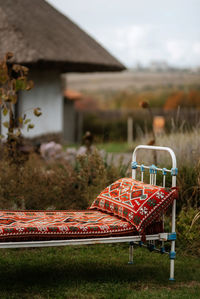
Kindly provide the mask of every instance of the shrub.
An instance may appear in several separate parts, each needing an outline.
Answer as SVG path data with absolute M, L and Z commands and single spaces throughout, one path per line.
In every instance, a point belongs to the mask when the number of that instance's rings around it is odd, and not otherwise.
M 15 112 L 16 105 L 18 101 L 18 96 L 19 92 L 27 90 L 27 91 L 33 88 L 33 82 L 30 80 L 28 80 L 28 74 L 29 70 L 27 67 L 17 64 L 13 64 L 9 60 L 13 57 L 12 53 L 8 52 L 5 56 L 3 60 L 0 60 L 0 108 L 2 112 L 1 116 L 7 117 L 6 121 L 2 122 L 0 117 L 0 126 L 1 122 L 6 129 L 7 127 L 7 137 L 1 135 L 0 138 L 5 138 L 7 142 L 7 151 L 8 157 L 12 163 L 18 164 L 20 156 L 19 149 L 22 144 L 22 139 L 21 128 L 26 126 L 28 131 L 34 128 L 34 124 L 30 123 L 32 121 L 26 117 L 26 113 L 24 113 L 18 117 L 15 117 Z M 42 114 L 39 107 L 33 109 L 34 115 L 38 117 Z
M 199 218 L 193 225 L 191 225 L 193 220 L 195 216 L 199 211 L 200 210 L 190 207 L 192 206 L 188 206 L 183 208 L 182 209 L 178 216 L 177 221 L 177 227 L 178 243 L 179 247 L 192 253 L 192 254 L 200 256 L 200 222 Z
M 48 164 L 35 154 L 32 154 L 27 162 L 20 167 L 13 164 L 12 165 L 5 160 L 0 161 L 0 208 L 7 209 L 15 208 L 22 209 L 86 209 L 100 191 L 115 180 L 124 175 L 125 168 L 121 166 L 118 168 L 112 165 L 109 165 L 96 153 L 92 155 L 78 157 L 75 166 L 72 166 L 63 160 L 49 163 Z

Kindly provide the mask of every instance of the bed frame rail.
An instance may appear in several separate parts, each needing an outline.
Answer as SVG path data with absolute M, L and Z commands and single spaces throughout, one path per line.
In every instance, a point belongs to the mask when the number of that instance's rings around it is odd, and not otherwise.
M 33 247 L 31 248 L 38 247 L 45 247 L 66 246 L 74 246 L 78 245 L 79 246 L 83 245 L 96 244 L 120 243 L 134 242 L 141 242 L 142 237 L 138 235 L 134 236 L 114 237 L 95 238 L 79 239 L 60 240 L 40 241 L 34 241 L 12 242 L 1 242 L 0 244 L 0 248 L 22 248 Z M 166 233 L 162 233 L 158 234 L 150 235 L 145 236 L 147 241 L 157 240 L 161 241 L 163 240 L 167 241 L 170 237 L 170 234 Z

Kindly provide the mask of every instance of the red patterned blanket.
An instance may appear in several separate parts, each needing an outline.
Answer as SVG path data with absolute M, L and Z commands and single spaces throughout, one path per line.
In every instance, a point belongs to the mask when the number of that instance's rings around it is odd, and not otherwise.
M 108 236 L 125 235 L 137 233 L 132 225 L 125 220 L 119 218 L 119 217 L 107 214 L 100 211 L 84 210 L 86 211 L 0 211 L 0 241 L 18 241 L 22 240 L 26 241 L 41 240 L 51 240 L 60 239 L 98 237 Z

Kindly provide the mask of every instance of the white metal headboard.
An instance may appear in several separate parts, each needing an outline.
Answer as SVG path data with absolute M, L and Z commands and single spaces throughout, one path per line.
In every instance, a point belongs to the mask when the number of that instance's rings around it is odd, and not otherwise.
M 176 187 L 176 176 L 178 172 L 177 167 L 176 157 L 174 152 L 171 148 L 167 147 L 156 146 L 140 145 L 135 148 L 135 149 L 133 153 L 132 160 L 132 178 L 136 179 L 136 170 L 140 168 L 141 174 L 141 180 L 143 183 L 144 177 L 143 177 L 145 169 L 149 169 L 150 175 L 150 184 L 155 185 L 156 185 L 156 179 L 157 171 L 161 171 L 163 175 L 163 187 L 165 187 L 166 174 L 171 172 L 172 178 L 172 187 Z M 138 150 L 140 150 L 141 149 L 150 150 L 163 151 L 167 152 L 170 154 L 172 161 L 172 168 L 171 170 L 166 168 L 160 168 L 154 165 L 148 166 L 142 164 L 142 165 L 137 164 L 137 160 L 136 159 Z

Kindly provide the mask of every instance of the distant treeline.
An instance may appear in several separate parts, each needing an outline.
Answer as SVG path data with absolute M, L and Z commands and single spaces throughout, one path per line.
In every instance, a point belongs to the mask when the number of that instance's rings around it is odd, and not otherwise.
M 180 85 L 174 86 L 172 83 L 167 86 L 147 86 L 141 90 L 130 90 L 130 89 L 118 91 L 102 91 L 96 92 L 89 94 L 85 97 L 77 104 L 77 108 L 81 110 L 88 110 L 93 111 L 98 109 L 101 110 L 130 109 L 134 109 L 139 107 L 142 101 L 148 101 L 150 106 L 153 108 L 160 108 L 168 110 L 177 109 L 179 105 L 184 108 L 200 108 L 200 85 L 195 84 L 189 85 Z

